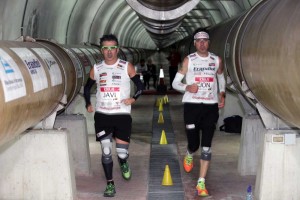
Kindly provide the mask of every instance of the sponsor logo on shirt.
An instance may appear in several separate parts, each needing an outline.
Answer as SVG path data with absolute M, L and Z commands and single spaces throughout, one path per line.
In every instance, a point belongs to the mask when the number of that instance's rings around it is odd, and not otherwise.
M 124 66 L 120 64 L 118 64 L 117 67 L 119 69 L 124 70 Z
M 124 64 L 126 64 L 126 61 L 122 60 L 119 60 L 119 63 Z
M 108 75 L 106 74 L 108 73 L 104 72 L 100 74 L 100 77 L 104 77 Z
M 198 71 L 214 71 L 216 70 L 212 67 L 194 67 L 193 71 L 197 72 Z
M 112 77 L 113 81 L 115 79 L 121 79 L 121 76 L 115 75 L 113 75 Z

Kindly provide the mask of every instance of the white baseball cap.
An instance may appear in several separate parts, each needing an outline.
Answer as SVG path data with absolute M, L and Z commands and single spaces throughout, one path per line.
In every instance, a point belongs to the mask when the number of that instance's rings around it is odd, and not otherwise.
M 201 31 L 197 33 L 194 35 L 194 40 L 201 39 L 209 39 L 209 34 L 207 32 Z

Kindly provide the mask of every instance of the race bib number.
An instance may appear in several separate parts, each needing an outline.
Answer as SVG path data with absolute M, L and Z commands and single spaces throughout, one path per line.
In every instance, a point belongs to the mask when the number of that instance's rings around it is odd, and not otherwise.
M 203 91 L 201 92 L 208 91 L 212 91 L 214 83 L 214 77 L 197 77 L 196 75 L 195 80 L 195 82 L 197 82 L 199 89 L 198 87 L 198 91 Z
M 108 101 L 112 102 L 116 102 L 120 101 L 120 88 L 118 87 L 101 87 L 100 89 L 102 100 L 108 102 Z

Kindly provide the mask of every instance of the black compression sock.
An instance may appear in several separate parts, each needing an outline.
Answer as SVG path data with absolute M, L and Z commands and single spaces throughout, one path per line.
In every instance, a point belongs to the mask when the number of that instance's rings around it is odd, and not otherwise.
M 107 185 L 112 184 L 114 185 L 114 181 L 107 181 Z

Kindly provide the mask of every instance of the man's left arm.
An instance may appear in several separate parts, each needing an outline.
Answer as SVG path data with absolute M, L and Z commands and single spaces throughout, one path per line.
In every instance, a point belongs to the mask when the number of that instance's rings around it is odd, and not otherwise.
M 219 56 L 219 67 L 217 71 L 217 75 L 219 88 L 219 108 L 223 108 L 225 106 L 225 102 L 226 92 L 225 94 L 226 87 L 226 83 L 224 74 L 223 70 L 224 72 L 224 67 L 222 61 L 222 60 Z
M 141 95 L 144 88 L 144 86 L 140 79 L 140 78 L 136 73 L 134 66 L 130 63 L 128 63 L 128 74 L 131 80 L 133 81 L 137 88 L 135 94 L 130 98 L 122 100 L 123 103 L 127 105 L 130 105 L 136 101 L 140 96 Z

